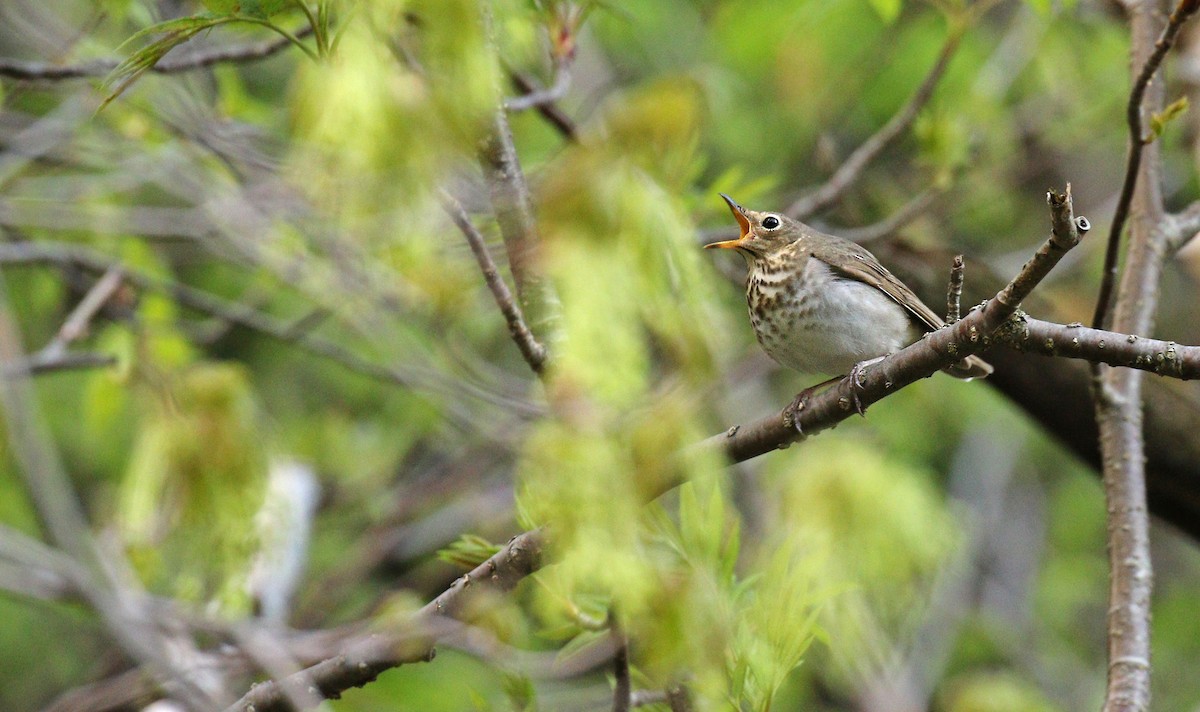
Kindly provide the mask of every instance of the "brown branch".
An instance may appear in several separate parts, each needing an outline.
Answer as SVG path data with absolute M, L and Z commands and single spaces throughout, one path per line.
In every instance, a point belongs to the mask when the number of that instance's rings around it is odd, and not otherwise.
M 1015 312 L 1020 303 L 1071 248 L 1078 244 L 1080 234 L 1073 217 L 1069 187 L 1062 195 L 1052 191 L 1048 194 L 1052 220 L 1052 235 L 1026 264 L 1018 275 L 993 298 L 952 325 L 927 335 L 924 339 L 901 350 L 862 370 L 859 387 L 846 378 L 835 386 L 813 396 L 795 418 L 799 427 L 792 427 L 785 410 L 743 426 L 734 426 L 724 433 L 708 438 L 699 447 L 719 447 L 731 461 L 740 462 L 788 445 L 801 437 L 799 430 L 808 436 L 832 427 L 853 414 L 855 398 L 864 408 L 906 386 L 991 345 L 993 335 Z
M 324 697 L 334 699 L 347 689 L 364 686 L 383 672 L 406 663 L 431 660 L 435 654 L 436 632 L 426 638 L 396 637 L 380 634 L 356 642 L 339 654 L 309 667 L 280 681 L 273 680 L 256 685 L 226 712 L 283 712 L 290 709 L 284 690 L 291 688 L 314 690 Z M 515 587 L 519 581 L 540 567 L 544 535 L 541 530 L 533 530 L 514 537 L 502 550 L 458 580 L 450 588 L 415 613 L 412 623 L 417 626 L 440 616 L 458 618 L 489 593 L 506 592 Z
M 482 236 L 471 221 L 460 203 L 444 191 L 441 196 L 444 209 L 466 238 L 496 303 L 505 319 L 511 336 L 526 362 L 537 376 L 543 375 L 547 359 L 546 349 L 534 336 L 526 324 L 520 306 L 516 304 L 508 287 L 500 275 Z
M 1179 345 L 1173 342 L 1089 328 L 1079 324 L 1063 325 L 1031 318 L 1021 313 L 1013 317 L 997 336 L 997 341 L 1020 351 L 1038 353 L 1049 356 L 1083 359 L 1091 362 L 1149 372 L 1157 375 L 1185 380 L 1200 378 L 1200 347 Z
M 272 56 L 290 45 L 290 39 L 281 37 L 257 43 L 210 48 L 182 54 L 177 57 L 168 56 L 151 68 L 152 72 L 163 74 L 179 73 L 202 68 L 225 62 L 241 62 L 258 60 Z M 58 65 L 52 63 L 20 60 L 12 58 L 0 58 L 0 76 L 23 80 L 36 80 L 53 81 L 107 76 L 119 64 L 121 60 L 99 60 L 73 65 Z M 312 27 L 307 25 L 292 33 L 295 38 L 302 38 L 312 33 Z
M 486 137 L 479 146 L 478 159 L 489 188 L 490 199 L 505 246 L 517 296 L 533 333 L 544 339 L 554 331 L 557 299 L 550 281 L 541 271 L 539 263 L 540 245 L 531 192 L 523 173 L 499 87 L 497 87 L 497 105 L 492 114 Z M 494 25 L 490 10 L 485 3 L 483 15 L 491 46 L 495 52 Z
M 63 355 L 70 344 L 84 336 L 93 318 L 118 291 L 123 281 L 123 276 L 119 267 L 113 266 L 106 271 L 87 293 L 63 323 L 53 340 L 42 349 L 38 356 L 48 360 L 52 360 Z
M 570 86 L 571 76 L 568 64 L 564 61 L 559 61 L 556 68 L 554 81 L 549 88 L 535 88 L 531 90 L 522 90 L 522 95 L 505 100 L 504 107 L 507 111 L 515 113 L 552 104 L 563 98 Z
M 1145 148 L 1152 139 L 1144 136 L 1143 117 L 1143 103 L 1148 87 L 1186 20 L 1200 8 L 1198 0 L 1181 0 L 1172 14 L 1135 80 L 1126 108 L 1126 120 L 1129 130 L 1129 145 L 1125 174 L 1107 241 L 1103 273 L 1092 323 L 1095 328 L 1105 328 L 1109 319 L 1114 288 L 1116 283 L 1120 242 L 1120 238 L 1127 220 L 1141 169 L 1142 156 Z
M 1088 364 L 1072 359 L 1047 357 L 1002 346 L 986 350 L 982 355 L 996 370 L 983 384 L 1002 393 L 1097 475 L 1101 472 L 1097 425 L 1090 389 Z M 1200 403 L 1189 397 L 1191 386 L 1172 379 L 1156 378 L 1144 382 L 1148 501 L 1152 514 L 1200 542 L 1200 440 L 1193 435 L 1200 430 Z M 950 256 L 937 251 L 922 255 L 889 245 L 886 262 L 901 279 L 913 286 L 929 305 L 945 298 L 945 284 L 940 275 Z M 995 293 L 1004 284 L 983 265 L 972 264 L 972 281 L 966 291 Z M 1053 313 L 1060 300 L 1040 288 L 1022 306 L 1030 312 Z
M 549 280 L 539 271 L 538 262 L 540 243 L 534 215 L 532 197 L 521 167 L 505 112 L 501 106 L 494 111 L 489 135 L 481 147 L 479 158 L 490 192 L 491 201 L 505 246 L 518 298 L 535 334 L 551 331 L 552 305 L 557 301 Z
M 962 36 L 962 29 L 952 29 L 933 66 L 921 84 L 908 101 L 888 122 L 859 146 L 841 165 L 825 183 L 800 197 L 787 208 L 786 213 L 794 217 L 804 218 L 825 208 L 837 201 L 858 179 L 862 172 L 890 143 L 911 126 L 918 113 L 930 99 L 960 43 Z
M 946 324 L 953 324 L 961 318 L 961 298 L 964 282 L 965 265 L 963 255 L 954 256 L 947 293 L 947 309 Z
M 1169 251 L 1174 252 L 1180 249 L 1200 232 L 1200 201 L 1195 201 L 1179 212 L 1165 217 L 1170 232 L 1167 238 Z
M 537 103 L 534 108 L 539 114 L 567 140 L 573 142 L 578 140 L 578 132 L 574 120 L 553 102 Z M 534 94 L 543 90 L 533 79 L 521 73 L 513 71 L 509 75 L 512 85 L 523 94 Z
M 109 354 L 90 352 L 47 354 L 39 352 L 17 362 L 0 366 L 0 375 L 7 377 L 19 373 L 34 375 L 41 375 L 64 371 L 81 370 L 110 367 L 117 363 L 117 357 Z
M 609 618 L 610 637 L 616 647 L 616 651 L 613 657 L 614 686 L 612 712 L 629 712 L 633 705 L 633 693 L 630 675 L 628 639 L 616 618 L 610 609 Z
M 693 708 L 691 697 L 688 688 L 681 684 L 673 687 L 667 690 L 667 701 L 672 712 L 692 712 Z
M 1107 619 L 1108 671 L 1104 712 L 1144 712 L 1150 705 L 1150 606 L 1152 575 L 1143 416 L 1142 374 L 1136 370 L 1095 366 L 1092 372 L 1106 502 L 1110 583 Z M 1133 85 L 1127 109 L 1130 147 L 1125 177 L 1107 247 L 1104 272 L 1093 325 L 1133 333 L 1152 333 L 1164 260 L 1170 244 L 1169 223 L 1163 207 L 1160 144 L 1147 145 L 1142 126 L 1142 112 L 1161 109 L 1164 92 L 1161 81 L 1152 90 L 1149 85 L 1184 22 L 1200 8 L 1199 0 L 1181 0 L 1160 32 L 1156 5 L 1144 3 L 1132 8 L 1131 29 L 1134 66 L 1142 65 Z M 1133 217 L 1125 268 L 1113 298 L 1120 236 L 1129 215 Z M 1149 52 L 1149 39 L 1157 34 L 1158 38 Z

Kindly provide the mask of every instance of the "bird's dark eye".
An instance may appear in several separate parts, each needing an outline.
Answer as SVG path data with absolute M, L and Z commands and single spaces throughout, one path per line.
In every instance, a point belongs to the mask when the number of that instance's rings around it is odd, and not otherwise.
M 764 218 L 761 224 L 765 229 L 772 230 L 778 228 L 781 224 L 779 219 L 774 216 L 768 216 Z

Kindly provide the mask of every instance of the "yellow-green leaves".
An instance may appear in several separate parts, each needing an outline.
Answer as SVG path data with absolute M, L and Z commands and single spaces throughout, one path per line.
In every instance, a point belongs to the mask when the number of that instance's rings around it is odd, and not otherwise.
M 115 99 L 143 74 L 150 69 L 172 49 L 205 30 L 234 21 L 235 17 L 206 13 L 160 23 L 135 33 L 122 46 L 148 36 L 158 36 L 153 41 L 139 49 L 121 63 L 106 77 L 104 83 L 110 90 L 98 109 L 102 109 Z
M 868 0 L 872 7 L 884 22 L 890 24 L 894 22 L 899 15 L 902 8 L 902 0 Z
M 1183 115 L 1187 110 L 1189 105 L 1187 96 L 1182 96 L 1163 109 L 1163 111 L 1152 114 L 1150 118 L 1150 125 L 1151 135 L 1147 141 L 1152 141 L 1161 136 L 1170 122 Z
M 122 536 L 141 575 L 153 588 L 194 600 L 216 599 L 229 612 L 244 612 L 247 601 L 242 585 L 257 544 L 253 517 L 260 504 L 266 475 L 266 458 L 255 405 L 245 370 L 233 365 L 208 364 L 186 369 L 166 384 L 162 401 L 149 410 L 138 435 L 129 469 L 122 483 L 117 514 Z
M 866 439 L 829 436 L 807 441 L 804 449 L 793 457 L 780 457 L 768 465 L 775 474 L 777 513 L 771 528 L 785 532 L 792 545 L 824 553 L 820 576 L 829 588 L 844 592 L 830 600 L 821 624 L 826 628 L 834 658 L 851 675 L 860 675 L 883 661 L 897 642 L 903 640 L 914 620 L 913 607 L 925 597 L 933 575 L 957 545 L 955 524 L 926 475 L 876 451 Z

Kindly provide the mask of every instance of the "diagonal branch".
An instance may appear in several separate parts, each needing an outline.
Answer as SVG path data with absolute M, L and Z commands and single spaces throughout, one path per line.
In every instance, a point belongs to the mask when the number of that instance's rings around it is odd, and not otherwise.
M 486 283 L 507 323 L 510 334 L 528 365 L 539 376 L 543 375 L 547 359 L 546 349 L 534 336 L 526 324 L 520 306 L 516 304 L 508 287 L 500 275 L 482 236 L 470 220 L 460 203 L 444 191 L 441 196 L 444 208 L 458 228 L 463 232 L 482 272 Z
M 837 201 L 858 179 L 862 172 L 889 144 L 910 127 L 920 110 L 927 104 L 950 62 L 962 39 L 963 30 L 953 27 L 933 66 L 921 84 L 908 101 L 887 123 L 865 141 L 851 154 L 825 183 L 800 197 L 791 204 L 785 212 L 793 217 L 804 218 L 822 210 Z
M 252 61 L 267 58 L 286 48 L 292 43 L 289 38 L 281 37 L 262 42 L 211 48 L 185 53 L 177 57 L 168 56 L 149 69 L 153 72 L 163 74 L 179 73 L 202 68 L 225 62 L 237 62 Z M 106 76 L 119 64 L 120 60 L 101 60 L 71 65 L 61 65 L 45 62 L 27 61 L 10 58 L 0 58 L 0 76 L 23 80 L 55 81 Z M 312 27 L 307 25 L 290 34 L 298 40 L 312 33 Z
M 943 193 L 945 189 L 938 187 L 927 187 L 893 212 L 878 222 L 857 228 L 839 230 L 838 234 L 846 239 L 862 244 L 887 237 L 904 227 L 926 212 Z
M 574 120 L 554 102 L 539 102 L 534 105 L 534 109 L 554 128 L 566 139 L 573 142 L 578 139 L 578 130 Z M 522 73 L 514 71 L 509 74 L 512 84 L 518 91 L 525 95 L 537 94 L 544 91 L 532 78 Z
M 538 264 L 541 249 L 531 192 L 523 172 L 502 98 L 503 92 L 497 86 L 497 104 L 492 113 L 486 136 L 479 147 L 478 159 L 488 186 L 492 205 L 504 242 L 517 295 L 533 333 L 545 339 L 554 329 L 557 299 L 551 283 Z M 484 18 L 493 53 L 496 45 L 491 11 L 485 3 Z
M 279 681 L 274 680 L 256 685 L 225 712 L 283 712 L 291 709 L 285 691 L 289 689 L 314 690 L 324 697 L 336 698 L 347 689 L 364 686 L 386 670 L 408 663 L 431 660 L 435 653 L 436 634 L 431 633 L 431 640 L 396 639 L 381 633 L 357 642 L 341 653 Z M 544 532 L 533 530 L 514 537 L 502 550 L 459 579 L 448 589 L 418 611 L 412 621 L 415 626 L 445 616 L 457 619 L 488 594 L 509 591 L 521 580 L 541 566 Z

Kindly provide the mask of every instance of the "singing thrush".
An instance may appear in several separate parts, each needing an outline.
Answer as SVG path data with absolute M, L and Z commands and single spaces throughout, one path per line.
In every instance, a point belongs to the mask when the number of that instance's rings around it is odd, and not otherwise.
M 748 261 L 747 300 L 751 322 L 760 345 L 777 363 L 807 374 L 858 374 L 859 363 L 876 360 L 917 340 L 923 334 L 944 326 L 944 321 L 863 247 L 845 239 L 823 233 L 779 213 L 750 211 L 722 193 L 741 229 L 740 238 L 708 244 L 707 248 L 737 249 Z M 972 355 L 942 370 L 958 379 L 984 378 L 994 370 L 988 363 Z M 798 397 L 791 410 L 799 410 L 810 389 Z

